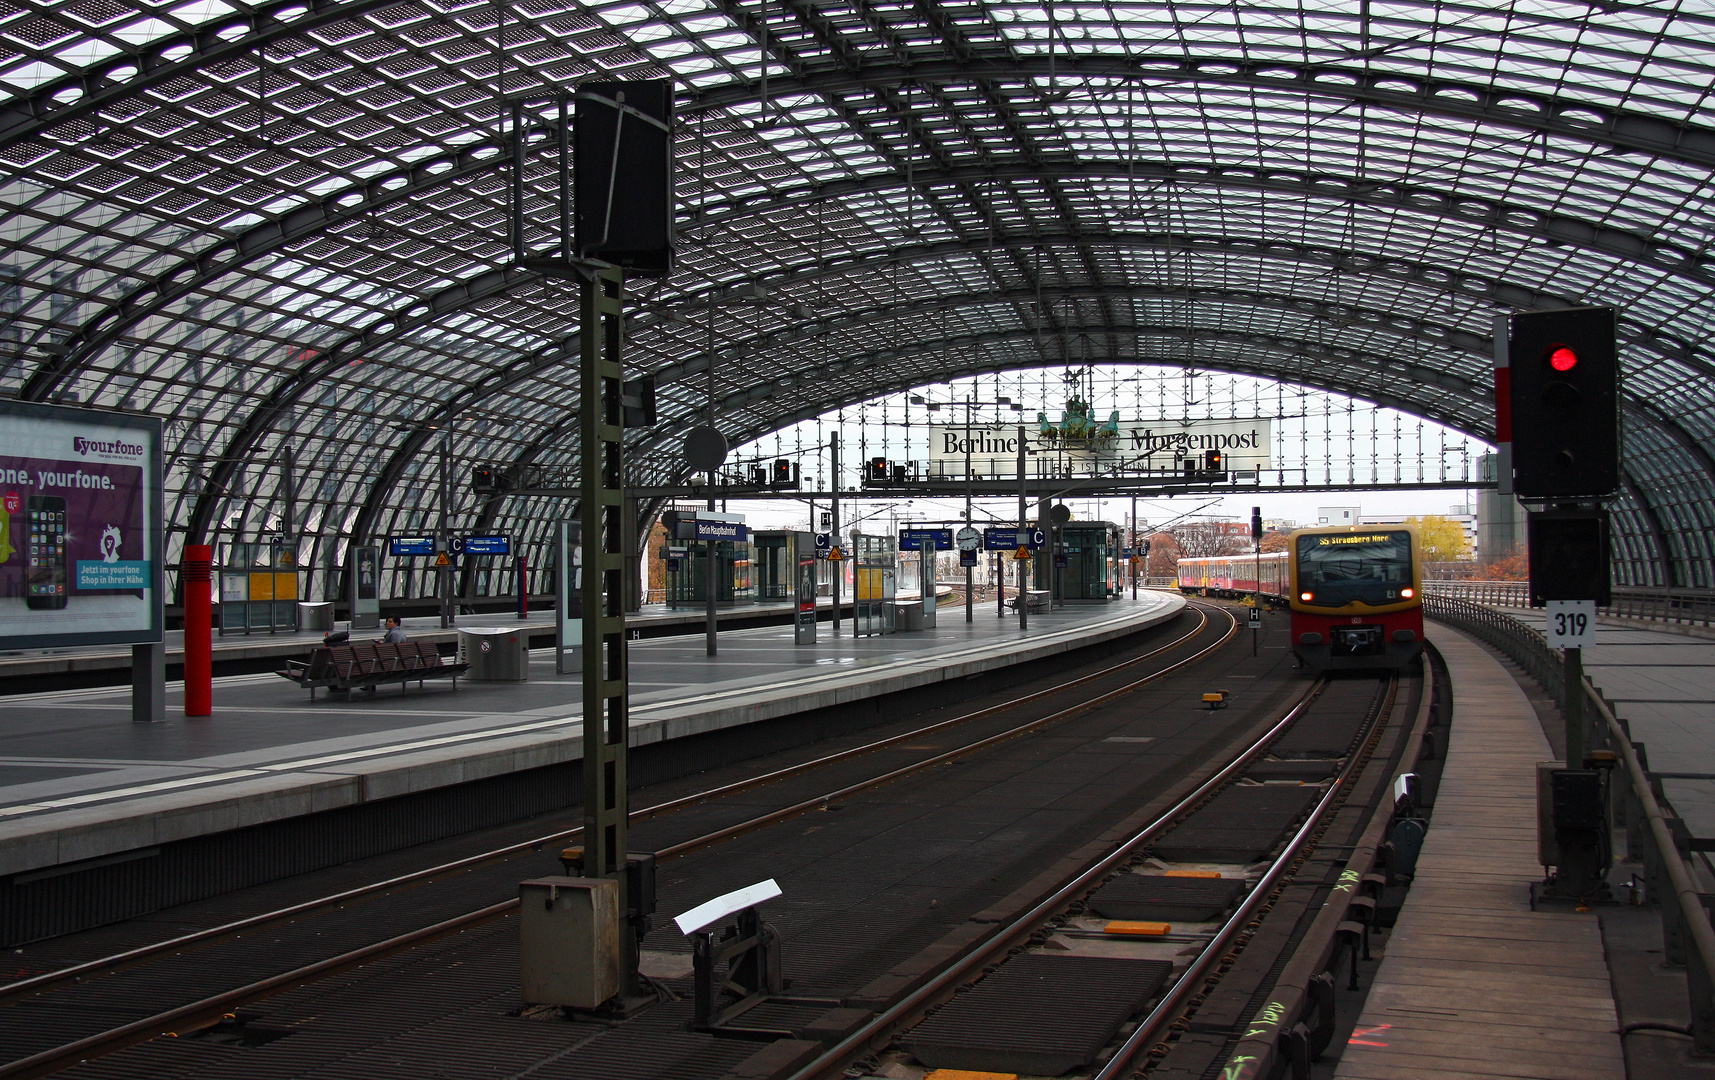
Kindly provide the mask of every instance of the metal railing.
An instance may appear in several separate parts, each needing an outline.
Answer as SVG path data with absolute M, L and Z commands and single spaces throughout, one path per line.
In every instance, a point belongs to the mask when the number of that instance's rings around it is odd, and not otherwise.
M 1587 677 L 1577 689 L 1584 695 L 1585 747 L 1614 752 L 1624 767 L 1616 769 L 1611 783 L 1620 787 L 1616 821 L 1625 828 L 1627 856 L 1644 867 L 1645 895 L 1661 905 L 1665 963 L 1685 967 L 1692 1036 L 1697 1054 L 1715 1053 L 1715 929 L 1701 898 L 1690 833 L 1669 805 L 1658 776 L 1647 771 L 1645 746 L 1632 740 L 1627 722 L 1619 717 Z M 1564 657 L 1548 646 L 1540 632 L 1516 618 L 1483 605 L 1431 591 L 1425 598 L 1426 615 L 1471 633 L 1506 653 L 1556 698 L 1566 701 Z
M 1663 589 L 1624 587 L 1613 590 L 1612 604 L 1601 609 L 1604 616 L 1704 626 L 1715 626 L 1715 590 Z M 1529 607 L 1529 584 L 1523 581 L 1465 581 L 1424 581 L 1425 596 L 1506 607 Z
M 1524 581 L 1482 581 L 1478 580 L 1444 581 L 1424 580 L 1423 585 L 1425 597 L 1445 597 L 1474 603 L 1518 607 L 1528 606 L 1529 596 L 1529 584 Z

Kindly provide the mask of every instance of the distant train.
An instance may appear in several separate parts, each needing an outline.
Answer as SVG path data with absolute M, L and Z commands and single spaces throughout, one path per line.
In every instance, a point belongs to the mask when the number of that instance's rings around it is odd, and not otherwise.
M 1292 532 L 1287 552 L 1179 560 L 1178 582 L 1181 592 L 1215 596 L 1260 596 L 1267 604 L 1284 604 L 1291 609 L 1291 635 L 1293 652 L 1313 671 L 1400 668 L 1421 652 L 1423 635 L 1421 564 L 1416 530 L 1409 526 L 1317 528 Z

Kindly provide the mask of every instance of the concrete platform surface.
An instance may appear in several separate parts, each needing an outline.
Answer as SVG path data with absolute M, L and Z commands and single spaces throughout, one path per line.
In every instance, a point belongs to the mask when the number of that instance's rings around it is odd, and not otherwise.
M 33 676 L 70 674 L 130 668 L 130 646 L 86 646 L 73 648 L 0 651 L 0 694 L 28 688 L 17 684 Z M 248 634 L 237 632 L 213 636 L 213 654 L 216 663 L 298 655 L 324 638 L 324 631 L 256 631 Z M 522 627 L 538 642 L 553 635 L 555 628 L 552 610 L 537 610 L 521 621 L 514 612 L 459 615 L 453 628 L 441 628 L 438 616 L 406 618 L 403 624 L 414 638 L 441 643 L 455 643 L 459 627 Z M 704 611 L 668 607 L 664 604 L 650 604 L 627 616 L 627 623 L 644 629 L 651 636 L 669 627 L 678 632 L 698 632 L 706 619 Z M 716 614 L 720 623 L 744 623 L 770 617 L 786 618 L 794 607 L 793 601 L 773 601 L 722 606 Z M 183 630 L 172 630 L 163 634 L 168 665 L 183 662 Z M 823 619 L 831 616 L 832 600 L 823 597 L 819 602 Z M 380 631 L 359 631 L 358 636 L 378 636 Z M 849 613 L 852 604 L 848 597 L 841 606 Z M 350 623 L 340 622 L 335 627 L 346 630 Z
M 1428 634 L 1451 667 L 1454 711 L 1444 770 L 1416 875 L 1355 1029 L 1333 1073 L 1339 1080 L 1396 1080 L 1445 1077 L 1622 1080 L 1626 1074 L 1600 926 L 1596 913 L 1530 911 L 1528 885 L 1543 873 L 1536 861 L 1535 765 L 1549 758 L 1549 747 L 1529 701 L 1505 669 L 1473 640 L 1435 623 Z
M 551 650 L 536 651 L 525 683 L 436 683 L 330 700 L 268 673 L 216 679 L 212 718 L 184 718 L 181 683 L 169 685 L 166 723 L 132 723 L 128 687 L 9 696 L 0 721 L 0 874 L 13 874 L 146 848 L 153 845 L 581 758 L 581 677 L 555 674 Z M 834 637 L 825 623 L 814 645 L 795 646 L 788 626 L 722 633 L 717 657 L 707 657 L 702 636 L 645 639 L 632 643 L 632 746 L 647 744 L 962 678 L 1119 637 L 1174 618 L 1186 604 L 1176 593 L 1144 593 L 1140 598 L 1031 614 L 1028 633 L 988 608 L 967 625 L 962 609 L 942 611 L 936 629 L 877 637 Z
M 1661 781 L 1669 801 L 1696 837 L 1715 838 L 1715 697 L 1715 639 L 1685 634 L 1685 628 L 1671 625 L 1652 626 L 1636 619 L 1598 619 L 1596 645 L 1583 651 L 1584 672 L 1620 717 L 1628 722 L 1633 739 L 1644 744 L 1650 770 L 1671 775 Z M 1545 625 L 1541 609 L 1507 608 L 1506 613 L 1539 630 Z

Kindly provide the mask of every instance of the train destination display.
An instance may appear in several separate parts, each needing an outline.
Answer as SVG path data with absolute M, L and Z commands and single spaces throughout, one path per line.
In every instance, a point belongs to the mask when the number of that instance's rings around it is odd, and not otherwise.
M 155 418 L 0 400 L 0 635 L 15 647 L 161 642 L 161 569 L 162 518 L 160 423 Z

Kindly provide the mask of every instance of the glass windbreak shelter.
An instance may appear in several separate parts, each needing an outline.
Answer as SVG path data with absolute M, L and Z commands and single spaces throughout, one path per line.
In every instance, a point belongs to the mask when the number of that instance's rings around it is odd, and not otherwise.
M 770 530 L 753 532 L 752 537 L 752 571 L 755 583 L 755 597 L 758 602 L 776 602 L 794 599 L 796 593 L 797 556 L 800 551 L 808 553 L 814 551 L 814 538 L 812 533 Z
M 219 629 L 220 633 L 293 630 L 297 628 L 299 590 L 296 553 L 290 545 L 272 542 L 232 542 L 226 546 L 226 556 L 220 571 Z
M 897 586 L 897 544 L 894 536 L 876 536 L 853 533 L 851 551 L 853 561 L 854 635 L 863 636 L 892 633 L 896 627 L 895 601 Z
M 1071 522 L 1061 527 L 1061 546 L 1066 555 L 1066 565 L 1060 569 L 1059 594 L 1064 600 L 1105 602 L 1111 598 L 1113 590 L 1112 562 L 1114 527 L 1106 522 Z
M 717 604 L 728 605 L 753 602 L 756 597 L 756 587 L 752 571 L 752 544 L 747 541 L 714 541 L 713 545 L 716 570 L 715 597 Z M 709 541 L 688 542 L 689 557 L 669 561 L 665 577 L 668 608 L 694 608 L 707 604 L 707 570 Z

